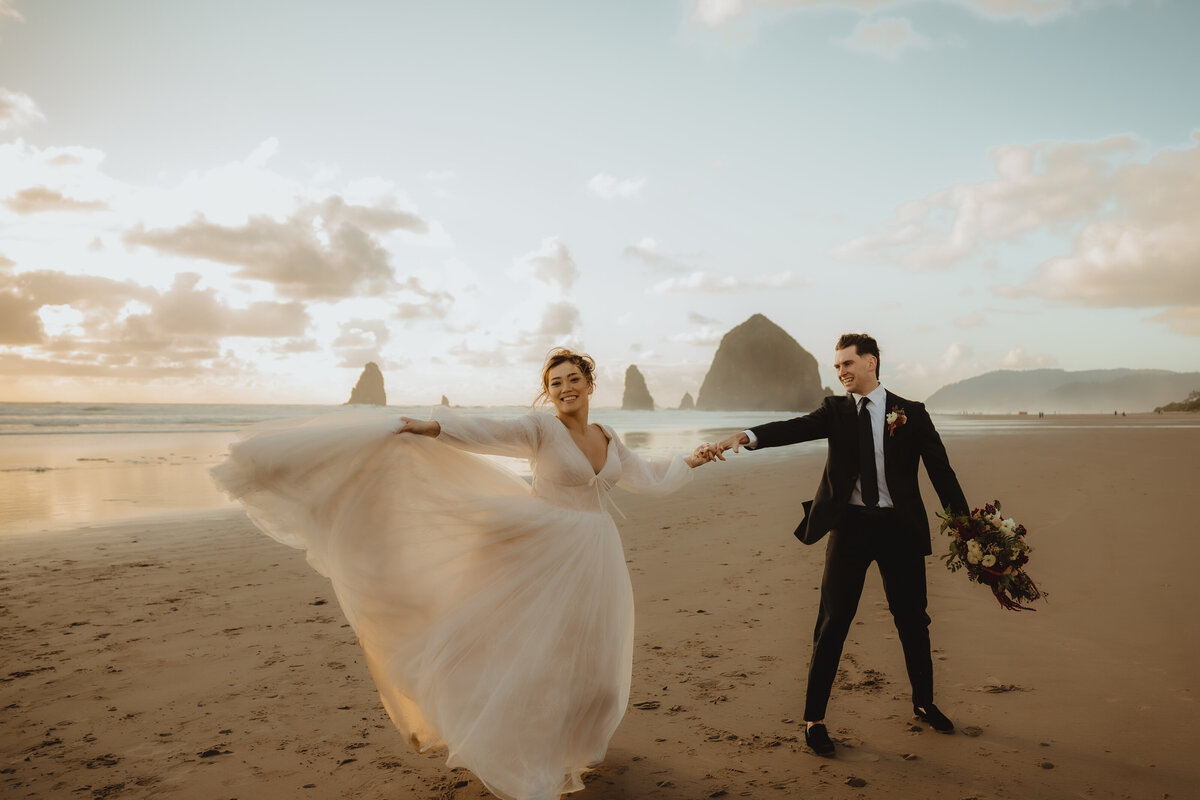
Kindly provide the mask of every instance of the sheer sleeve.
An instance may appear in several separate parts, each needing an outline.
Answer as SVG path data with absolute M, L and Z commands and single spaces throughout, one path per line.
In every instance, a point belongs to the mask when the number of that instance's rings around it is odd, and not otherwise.
M 667 494 L 680 488 L 692 480 L 692 470 L 680 454 L 668 458 L 642 459 L 625 445 L 608 426 L 604 426 L 606 433 L 612 438 L 616 445 L 621 465 L 621 475 L 616 485 L 634 493 L 655 494 Z
M 536 414 L 529 414 L 513 419 L 500 419 L 460 414 L 445 406 L 437 406 L 430 417 L 441 425 L 441 432 L 437 438 L 460 449 L 477 453 L 522 458 L 532 458 L 540 444 L 542 430 Z

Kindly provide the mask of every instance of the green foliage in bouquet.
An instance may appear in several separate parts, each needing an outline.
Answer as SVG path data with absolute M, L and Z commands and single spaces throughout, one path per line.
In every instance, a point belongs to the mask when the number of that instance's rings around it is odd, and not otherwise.
M 948 507 L 940 517 L 942 521 L 940 530 L 951 536 L 948 552 L 942 557 L 951 573 L 965 568 L 970 580 L 989 586 L 1000 605 L 1007 610 L 1036 610 L 1021 604 L 1046 597 L 1024 571 L 1031 549 L 1025 540 L 1027 529 L 1010 518 L 1001 517 L 999 500 L 966 515 L 953 513 Z

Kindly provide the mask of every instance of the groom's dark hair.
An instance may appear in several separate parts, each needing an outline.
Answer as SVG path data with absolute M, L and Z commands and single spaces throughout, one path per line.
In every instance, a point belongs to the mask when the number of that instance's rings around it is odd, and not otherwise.
M 876 366 L 875 373 L 877 380 L 879 379 L 881 362 L 878 344 L 874 338 L 865 333 L 849 333 L 841 335 L 834 350 L 841 350 L 852 346 L 856 347 L 856 353 L 861 356 L 869 354 L 876 358 Z

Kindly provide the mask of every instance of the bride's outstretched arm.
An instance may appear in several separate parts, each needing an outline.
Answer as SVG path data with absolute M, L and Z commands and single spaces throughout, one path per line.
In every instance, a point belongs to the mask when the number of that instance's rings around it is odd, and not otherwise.
M 665 494 L 676 490 L 690 481 L 692 468 L 703 462 L 693 463 L 696 459 L 695 455 L 687 457 L 679 455 L 668 458 L 643 459 L 627 447 L 624 443 L 611 429 L 606 426 L 606 431 L 615 441 L 622 469 L 622 473 L 617 485 L 634 493 L 657 494 Z
M 401 416 L 402 426 L 395 431 L 399 434 L 408 433 L 434 437 L 452 446 L 471 452 L 520 458 L 531 458 L 536 451 L 540 440 L 539 414 L 527 414 L 517 418 L 503 419 L 463 414 L 442 406 L 434 407 L 431 420 L 419 420 Z

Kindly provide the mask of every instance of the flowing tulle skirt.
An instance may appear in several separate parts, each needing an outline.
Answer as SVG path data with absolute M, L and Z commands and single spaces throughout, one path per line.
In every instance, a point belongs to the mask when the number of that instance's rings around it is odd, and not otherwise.
M 542 800 L 582 788 L 581 773 L 601 759 L 627 705 L 632 652 L 633 596 L 617 530 L 607 514 L 562 509 L 532 495 L 525 480 L 485 459 L 423 436 L 393 434 L 397 418 L 377 412 L 346 411 L 307 421 L 259 426 L 213 473 L 220 486 L 243 503 L 257 526 L 281 542 L 305 550 L 310 564 L 330 580 L 343 611 L 356 632 L 388 714 L 417 750 L 446 745 L 449 765 L 469 768 L 498 796 L 507 800 Z

